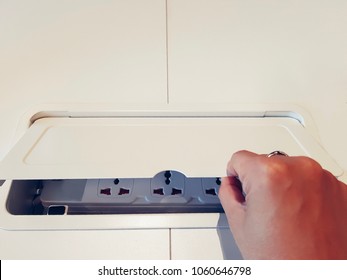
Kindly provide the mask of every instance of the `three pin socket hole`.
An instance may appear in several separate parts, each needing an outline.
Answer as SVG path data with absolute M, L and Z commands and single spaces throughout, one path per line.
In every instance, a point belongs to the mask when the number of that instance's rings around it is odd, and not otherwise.
M 171 183 L 171 179 L 170 179 L 172 175 L 170 171 L 166 171 L 164 174 L 164 176 L 166 179 L 165 180 L 165 184 L 168 185 Z
M 111 188 L 104 188 L 106 189 L 101 189 L 100 192 L 100 194 L 107 195 L 109 195 L 107 196 L 111 195 Z
M 170 195 L 177 195 L 182 194 L 182 190 L 181 189 L 173 188 L 172 187 Z M 153 192 L 155 194 L 161 195 L 165 195 L 164 190 L 163 188 L 157 188 L 159 189 L 154 189 Z

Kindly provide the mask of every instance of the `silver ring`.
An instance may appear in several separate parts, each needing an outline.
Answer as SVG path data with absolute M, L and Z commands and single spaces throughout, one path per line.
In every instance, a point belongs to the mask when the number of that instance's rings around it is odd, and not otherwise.
M 287 156 L 289 155 L 281 151 L 274 151 L 270 153 L 266 156 L 269 157 L 275 156 L 278 155 L 283 156 Z

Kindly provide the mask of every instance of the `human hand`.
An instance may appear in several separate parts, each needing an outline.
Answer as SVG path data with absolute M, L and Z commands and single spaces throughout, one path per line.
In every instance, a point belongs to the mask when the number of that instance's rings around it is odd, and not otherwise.
M 329 172 L 325 170 L 315 161 L 306 157 L 293 157 L 277 156 L 269 157 L 246 151 L 240 151 L 233 155 L 227 166 L 227 177 L 222 179 L 219 195 L 223 207 L 236 242 L 244 258 L 249 259 L 347 259 L 347 186 L 338 180 Z M 241 187 L 246 196 L 242 195 Z

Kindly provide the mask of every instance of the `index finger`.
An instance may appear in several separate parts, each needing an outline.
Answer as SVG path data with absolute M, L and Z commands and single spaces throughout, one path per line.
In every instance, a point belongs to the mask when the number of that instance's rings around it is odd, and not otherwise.
M 242 183 L 245 177 L 252 167 L 254 163 L 254 161 L 259 155 L 255 153 L 246 150 L 242 150 L 237 152 L 233 154 L 230 160 L 227 165 L 227 176 L 238 177 Z

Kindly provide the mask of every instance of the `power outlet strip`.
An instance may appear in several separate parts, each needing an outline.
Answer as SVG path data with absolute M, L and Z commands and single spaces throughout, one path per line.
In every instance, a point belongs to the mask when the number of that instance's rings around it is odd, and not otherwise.
M 65 207 L 66 211 L 57 211 L 60 213 L 66 213 L 85 214 L 92 213 L 96 214 L 109 213 L 155 213 L 178 212 L 223 212 L 218 196 L 220 182 L 220 178 L 188 178 L 183 174 L 177 171 L 168 170 L 159 173 L 152 178 L 123 178 L 101 179 L 75 180 L 54 180 L 41 182 L 43 186 L 40 198 L 47 214 L 55 213 L 54 209 L 58 207 Z

